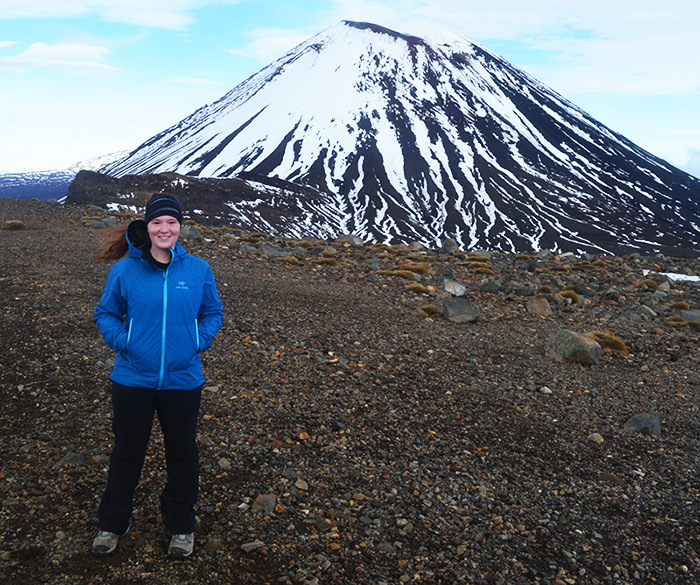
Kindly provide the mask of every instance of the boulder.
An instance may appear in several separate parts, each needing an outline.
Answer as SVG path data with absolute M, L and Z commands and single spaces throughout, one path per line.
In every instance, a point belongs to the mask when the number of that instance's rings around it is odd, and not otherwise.
M 364 243 L 362 239 L 355 235 L 349 234 L 345 234 L 340 236 L 335 241 L 340 244 L 349 244 L 355 247 L 363 247 Z
M 451 238 L 447 238 L 442 242 L 441 251 L 448 252 L 459 251 L 459 245 L 455 240 Z
M 675 313 L 686 321 L 690 322 L 693 321 L 700 321 L 700 310 L 680 310 Z
M 601 360 L 602 348 L 598 342 L 591 338 L 581 334 L 565 329 L 561 329 L 549 338 L 546 343 L 546 353 L 551 357 L 557 361 L 590 365 L 592 364 L 599 365 Z
M 105 229 L 107 226 L 105 222 L 99 219 L 96 219 L 93 218 L 86 220 L 84 224 L 86 228 L 95 229 Z
M 524 284 L 517 281 L 511 281 L 509 285 L 514 294 L 521 296 L 534 296 L 536 292 L 534 287 L 530 284 Z
M 503 284 L 501 280 L 492 278 L 484 281 L 480 286 L 480 291 L 494 294 L 499 293 L 503 290 Z
M 530 314 L 541 317 L 547 317 L 553 314 L 549 301 L 545 298 L 534 298 L 528 300 L 526 304 L 527 309 Z
M 453 297 L 443 300 L 443 314 L 449 321 L 457 323 L 474 322 L 479 321 L 481 314 L 481 310 L 472 302 L 462 297 Z
M 461 297 L 465 296 L 467 289 L 466 285 L 450 279 L 446 278 L 443 283 L 444 290 L 450 294 L 457 297 Z

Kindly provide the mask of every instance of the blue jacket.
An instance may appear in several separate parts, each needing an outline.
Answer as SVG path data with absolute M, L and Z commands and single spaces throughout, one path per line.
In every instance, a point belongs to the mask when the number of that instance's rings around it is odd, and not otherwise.
M 207 349 L 222 324 L 223 312 L 213 275 L 207 262 L 187 254 L 178 241 L 173 251 L 173 258 L 167 270 L 156 268 L 150 260 L 150 243 L 144 221 L 138 220 L 131 223 L 127 231 L 128 256 L 114 264 L 110 269 L 101 299 L 94 314 L 95 321 L 107 344 L 117 353 L 110 378 L 117 383 L 134 387 L 180 390 L 192 390 L 205 383 L 199 353 Z

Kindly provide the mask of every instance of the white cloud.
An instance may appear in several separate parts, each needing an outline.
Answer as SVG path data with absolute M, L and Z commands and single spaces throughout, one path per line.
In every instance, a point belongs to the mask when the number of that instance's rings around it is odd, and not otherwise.
M 148 26 L 175 29 L 182 29 L 192 24 L 194 20 L 190 13 L 199 3 L 190 1 L 182 0 L 171 1 L 167 0 L 150 0 L 144 1 L 134 0 L 100 2 L 101 6 L 99 12 L 101 17 L 106 20 L 140 26 Z
M 69 17 L 78 16 L 86 13 L 90 11 L 89 6 L 94 3 L 68 0 L 0 0 L 0 19 L 52 17 Z
M 266 64 L 277 59 L 296 46 L 305 41 L 314 34 L 307 31 L 302 31 L 283 29 L 258 29 L 248 33 L 252 40 L 242 48 L 227 49 L 228 53 L 238 56 L 252 58 Z
M 403 0 L 334 0 L 324 14 L 327 20 L 336 22 L 342 19 L 365 20 L 400 30 L 403 23 L 420 18 L 448 26 L 468 38 L 478 40 L 488 47 L 496 41 L 512 42 L 531 50 L 533 55 L 547 54 L 553 63 L 547 67 L 515 62 L 536 77 L 562 93 L 579 93 L 593 91 L 635 94 L 669 94 L 700 91 L 700 77 L 697 73 L 697 32 L 700 28 L 700 4 L 695 0 L 667 0 L 661 3 L 656 0 L 532 0 L 525 2 L 514 0 Z
M 134 25 L 173 29 L 183 29 L 195 22 L 192 13 L 206 5 L 219 4 L 236 4 L 241 0 L 0 0 L 0 19 L 23 18 L 70 18 L 93 15 L 108 21 Z
M 110 50 L 104 47 L 80 44 L 62 44 L 48 45 L 44 43 L 34 43 L 25 51 L 17 55 L 0 58 L 0 70 L 13 70 L 17 71 L 35 67 L 58 66 L 65 66 L 86 68 L 112 69 L 101 62 Z
M 18 43 L 15 42 L 17 41 L 0 41 L 0 48 L 4 48 L 12 46 Z

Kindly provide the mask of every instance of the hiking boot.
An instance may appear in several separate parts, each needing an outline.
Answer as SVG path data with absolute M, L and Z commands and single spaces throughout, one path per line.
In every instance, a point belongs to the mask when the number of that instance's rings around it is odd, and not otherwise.
M 119 539 L 126 535 L 129 531 L 129 526 L 123 534 L 118 534 L 107 531 L 99 531 L 93 542 L 91 549 L 92 554 L 98 556 L 105 556 L 114 552 L 117 547 Z
M 186 558 L 192 554 L 194 546 L 194 533 L 187 534 L 177 534 L 172 536 L 167 554 L 172 558 Z

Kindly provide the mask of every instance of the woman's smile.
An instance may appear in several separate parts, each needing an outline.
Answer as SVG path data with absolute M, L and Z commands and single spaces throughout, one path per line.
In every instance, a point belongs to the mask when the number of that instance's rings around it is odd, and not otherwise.
M 173 247 L 178 239 L 180 231 L 180 222 L 174 217 L 165 215 L 156 217 L 147 224 L 148 228 L 148 232 L 151 242 L 151 253 L 155 259 L 164 262 L 169 262 L 171 258 L 169 249 Z

